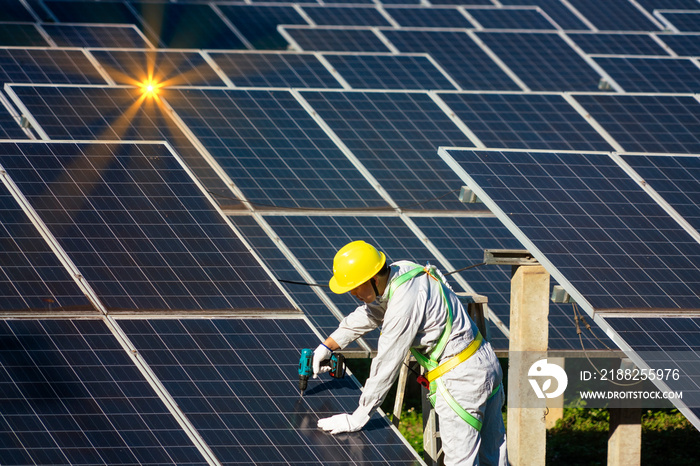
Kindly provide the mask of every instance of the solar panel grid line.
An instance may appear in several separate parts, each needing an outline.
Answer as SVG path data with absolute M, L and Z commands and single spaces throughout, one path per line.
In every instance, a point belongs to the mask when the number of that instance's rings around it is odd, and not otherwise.
M 291 5 L 295 11 L 311 26 L 317 26 L 317 25 L 314 21 L 302 7 L 302 5 L 297 3 L 295 3 Z
M 26 0 L 20 0 L 20 2 L 24 7 L 36 23 L 41 21 L 41 19 L 39 16 L 34 10 L 27 2 Z
M 491 60 L 496 63 L 499 68 L 523 91 L 527 92 L 531 91 L 530 87 L 523 81 L 518 76 L 484 41 L 473 31 L 469 30 L 464 31 L 479 47 L 482 51 L 486 53 Z
M 379 39 L 391 52 L 395 54 L 399 54 L 400 50 L 396 47 L 394 45 L 382 32 L 380 28 L 374 26 L 371 30 Z
M 680 56 L 673 49 L 673 48 L 669 46 L 666 42 L 664 42 L 662 38 L 658 35 L 654 33 L 649 34 L 659 45 L 665 49 L 670 56 L 674 56 L 675 57 Z
M 435 92 L 431 90 L 428 94 L 431 98 L 456 125 L 472 142 L 477 148 L 485 148 L 486 146 L 478 137 L 456 114 L 442 98 Z
M 562 97 L 602 136 L 616 151 L 623 152 L 624 148 L 612 137 L 608 131 L 604 129 L 602 125 L 596 121 L 594 117 L 588 112 L 585 109 L 570 93 L 561 93 Z
M 655 40 L 661 44 L 663 48 L 667 50 L 669 54 L 673 56 L 677 55 L 682 56 L 700 56 L 700 34 L 696 33 L 683 33 L 679 34 L 667 33 L 653 33 Z
M 563 30 L 543 9 L 536 5 L 529 6 L 525 5 L 508 5 L 500 7 L 466 6 L 461 7 L 473 22 L 479 26 L 476 30 L 505 31 L 535 31 L 544 32 L 554 30 Z M 501 21 L 505 23 L 506 19 L 517 22 L 518 26 L 506 24 L 492 25 L 485 25 L 484 23 L 488 18 L 478 12 L 532 12 L 537 13 L 536 20 L 532 18 L 502 18 Z M 533 25 L 528 26 L 530 20 L 538 21 L 537 28 Z M 478 16 L 483 16 L 480 22 Z M 546 24 L 542 24 L 543 19 Z M 469 13 L 470 10 L 475 13 Z M 491 21 L 495 21 L 492 17 Z
M 599 31 L 597 27 L 586 17 L 567 0 L 560 0 L 561 3 L 568 9 L 584 24 L 592 31 Z
M 152 46 L 152 44 L 139 28 L 135 24 L 103 23 L 76 23 L 60 22 L 58 23 L 37 23 L 37 27 L 49 36 L 54 46 L 87 47 L 140 47 L 142 42 L 147 46 Z M 102 43 L 95 44 L 88 41 L 96 38 L 100 41 L 104 40 L 109 41 L 106 45 Z M 113 42 L 113 40 L 125 39 L 132 41 L 126 46 L 122 43 Z M 102 34 L 98 35 L 95 33 L 88 34 L 92 29 L 99 29 Z M 70 36 L 71 28 L 75 28 L 75 36 Z M 123 34 L 119 37 L 110 35 L 111 31 L 117 34 Z M 83 42 L 75 43 L 71 38 L 76 38 Z M 127 31 L 131 31 L 134 33 L 129 36 Z M 51 31 L 55 32 L 55 36 L 51 34 Z M 85 31 L 78 34 L 79 30 Z
M 658 20 L 662 25 L 662 30 L 668 30 L 672 31 L 676 33 L 681 33 L 682 31 L 677 28 L 674 24 L 663 15 L 663 11 L 671 11 L 669 10 L 662 10 L 654 9 L 653 14 Z
M 337 70 L 327 59 L 321 52 L 315 52 L 314 55 L 318 60 L 340 84 L 342 88 L 348 90 L 353 88 L 343 77 Z
M 422 55 L 424 55 L 438 70 L 455 88 L 456 90 L 461 91 L 462 89 L 458 82 L 433 58 L 432 54 L 426 53 Z
M 41 23 L 35 23 L 33 24 L 35 28 L 51 47 L 58 47 L 57 43 L 54 40 L 51 36 L 44 28 Z
M 105 79 L 106 83 L 110 85 L 116 85 L 116 83 L 105 69 L 94 56 L 90 51 L 91 50 L 84 48 L 86 49 L 82 49 L 83 53 L 93 65 L 101 76 Z
M 316 281 L 288 246 L 284 242 L 275 231 L 262 214 L 254 212 L 253 216 L 258 224 L 268 236 L 277 246 L 278 248 L 306 283 L 315 283 Z M 329 311 L 337 318 L 339 323 L 343 320 L 345 316 L 324 290 L 317 286 L 310 287 L 326 306 Z M 371 346 L 365 342 L 362 337 L 356 341 L 368 355 L 372 350 Z
M 547 21 L 553 25 L 556 30 L 562 31 L 565 29 L 559 25 L 546 11 L 539 6 L 535 7 L 539 13 L 543 16 L 544 16 Z
M 403 221 L 410 230 L 424 243 L 426 247 L 439 261 L 444 270 L 452 271 L 458 268 L 453 266 L 447 258 L 442 253 L 439 249 L 420 228 L 407 214 L 401 212 L 400 216 Z M 503 321 L 486 305 L 485 308 L 485 315 L 508 339 L 510 335 L 509 329 Z M 467 292 L 473 294 L 478 294 L 458 272 L 450 276 Z
M 641 5 L 635 0 L 628 0 L 631 4 L 651 22 L 657 27 L 661 30 L 665 29 L 664 28 L 663 24 L 648 11 Z
M 618 165 L 623 170 L 655 201 L 659 204 L 668 215 L 672 218 L 691 236 L 700 244 L 700 233 L 674 208 L 669 203 L 666 199 L 655 190 L 651 183 L 646 180 L 635 171 L 623 158 L 624 155 L 631 155 L 635 153 L 624 154 L 626 153 L 611 153 L 611 157 Z M 684 154 L 681 156 L 690 156 L 692 155 Z M 653 154 L 644 154 L 648 156 Z M 667 156 L 672 154 L 663 154 Z
M 32 114 L 16 94 L 10 85 L 6 83 L 4 89 L 21 114 L 21 115 L 25 117 L 29 123 L 33 131 L 37 133 L 37 134 L 41 140 L 47 141 L 51 139 L 48 135 L 42 128 Z
M 624 92 L 621 86 L 597 63 L 587 54 L 563 31 L 558 31 L 557 33 L 571 48 L 575 50 L 578 55 L 592 68 L 617 92 Z
M 135 18 L 141 22 L 138 27 L 135 26 L 136 28 L 144 39 L 146 43 L 150 45 L 150 48 L 157 49 L 164 45 L 159 42 L 154 43 L 147 37 L 150 36 L 158 39 L 158 34 L 156 34 L 149 23 L 143 20 L 140 14 L 136 9 L 133 3 L 128 1 L 122 3 L 133 16 Z M 142 27 L 144 30 L 140 31 Z
M 248 50 L 254 50 L 255 48 L 241 32 L 221 10 L 216 3 L 209 3 L 210 7 L 221 20 L 233 33 L 244 45 Z
M 215 72 L 220 79 L 224 82 L 226 86 L 231 88 L 235 88 L 236 86 L 220 67 L 206 50 L 200 50 L 199 53 L 206 62 Z
M 300 46 L 300 45 L 294 38 L 287 30 L 284 25 L 277 25 L 277 31 L 289 44 L 288 49 L 295 51 L 300 52 L 304 51 L 304 48 Z
M 609 74 L 618 77 L 617 82 L 624 84 L 623 88 L 628 92 L 683 92 L 692 93 L 700 91 L 700 69 L 695 59 L 686 57 L 623 55 L 606 55 L 602 56 L 591 54 L 590 57 L 603 68 L 609 70 Z
M 455 9 L 463 16 L 473 25 L 475 30 L 481 30 L 485 29 L 469 12 L 464 6 L 461 6 Z
M 377 1 L 376 8 L 379 12 L 393 28 L 400 28 L 401 26 L 386 10 L 381 2 Z

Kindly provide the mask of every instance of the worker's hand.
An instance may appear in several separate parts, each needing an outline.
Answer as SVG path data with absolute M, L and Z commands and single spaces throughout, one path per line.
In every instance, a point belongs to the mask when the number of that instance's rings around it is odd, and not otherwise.
M 319 373 L 324 373 L 330 371 L 330 366 L 327 365 L 321 368 L 321 362 L 330 358 L 331 352 L 325 345 L 321 344 L 314 350 L 312 362 L 313 374 L 313 378 L 317 378 Z
M 367 423 L 370 418 L 371 409 L 361 406 L 355 410 L 354 414 L 347 414 L 345 413 L 318 420 L 318 427 L 333 434 L 336 434 L 346 432 L 355 432 L 360 430 Z

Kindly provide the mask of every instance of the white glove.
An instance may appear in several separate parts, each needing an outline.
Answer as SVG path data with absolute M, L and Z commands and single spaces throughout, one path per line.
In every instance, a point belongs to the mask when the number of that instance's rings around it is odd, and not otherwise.
M 360 430 L 369 420 L 371 416 L 372 409 L 364 406 L 361 406 L 356 409 L 354 413 L 350 415 L 345 413 L 318 420 L 318 427 L 326 431 L 330 431 L 331 434 L 336 434 L 346 432 L 355 432 Z
M 319 373 L 324 373 L 330 371 L 330 366 L 321 367 L 321 362 L 324 360 L 329 359 L 331 352 L 325 345 L 321 344 L 314 350 L 312 362 L 313 374 L 313 378 L 317 378 Z

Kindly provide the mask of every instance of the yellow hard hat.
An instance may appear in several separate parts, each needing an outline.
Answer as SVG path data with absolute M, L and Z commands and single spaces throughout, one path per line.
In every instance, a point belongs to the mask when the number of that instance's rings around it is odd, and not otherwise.
M 385 264 L 386 258 L 384 254 L 371 245 L 363 241 L 355 241 L 347 244 L 336 253 L 333 263 L 333 275 L 329 282 L 329 286 L 332 291 L 337 294 L 342 294 L 353 289 L 367 281 L 379 272 Z

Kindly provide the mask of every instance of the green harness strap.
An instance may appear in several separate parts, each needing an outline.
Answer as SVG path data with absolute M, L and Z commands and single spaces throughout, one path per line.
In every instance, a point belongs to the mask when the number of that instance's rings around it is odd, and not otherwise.
M 439 358 L 443 352 L 451 334 L 453 319 L 453 312 L 451 303 L 447 297 L 445 290 L 446 285 L 434 271 L 435 269 L 429 265 L 422 267 L 416 264 L 416 267 L 395 278 L 389 285 L 387 304 L 396 289 L 408 281 L 422 274 L 426 273 L 440 284 L 440 293 L 447 309 L 446 325 L 437 343 L 428 357 L 424 355 L 414 348 L 410 349 L 411 353 L 426 371 L 434 370 L 439 364 Z M 483 423 L 464 409 L 451 395 L 440 377 L 430 383 L 430 393 L 429 398 L 434 408 L 438 390 L 450 407 L 466 422 L 478 431 L 480 431 Z M 500 383 L 489 396 L 489 399 L 495 395 L 500 388 Z

